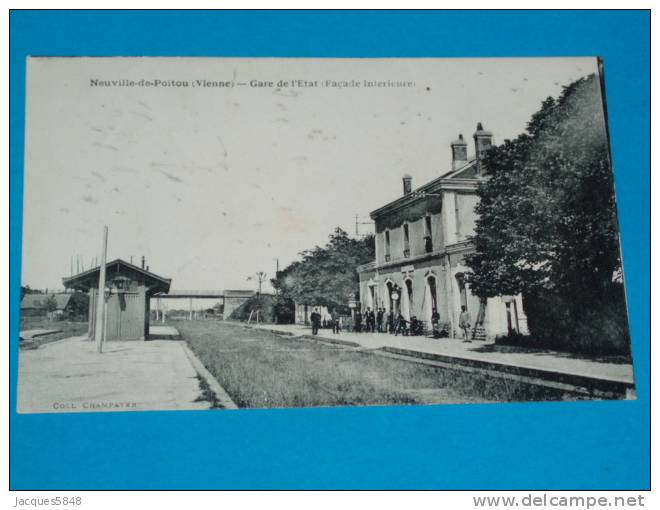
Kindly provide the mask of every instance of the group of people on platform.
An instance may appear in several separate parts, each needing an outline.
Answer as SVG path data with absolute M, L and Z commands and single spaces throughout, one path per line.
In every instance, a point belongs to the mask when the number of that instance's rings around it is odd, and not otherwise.
M 346 319 L 338 314 L 336 310 L 331 311 L 330 320 L 323 319 L 318 307 L 314 309 L 310 317 L 312 325 L 312 332 L 315 336 L 321 327 L 332 327 L 334 335 L 340 333 L 343 329 L 358 333 L 388 333 L 396 335 L 417 336 L 426 334 L 424 323 L 412 315 L 408 321 L 400 311 L 396 314 L 391 310 L 388 314 L 385 308 L 379 308 L 375 311 L 368 307 L 363 314 L 358 308 L 355 312 L 353 319 Z M 435 339 L 449 336 L 449 324 L 440 324 L 440 316 L 437 310 L 433 310 L 431 318 L 431 333 Z M 471 319 L 466 307 L 462 305 L 459 321 L 459 327 L 463 332 L 465 341 L 469 341 L 469 332 Z

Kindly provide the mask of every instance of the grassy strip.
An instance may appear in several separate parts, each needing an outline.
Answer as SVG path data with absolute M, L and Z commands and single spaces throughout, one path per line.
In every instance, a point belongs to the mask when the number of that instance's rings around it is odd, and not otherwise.
M 301 339 L 282 337 L 270 332 L 238 328 L 215 322 L 196 321 L 176 324 L 192 350 L 228 393 L 239 407 L 261 408 L 372 405 L 407 405 L 412 404 L 554 400 L 575 398 L 565 392 L 485 375 L 432 367 Z

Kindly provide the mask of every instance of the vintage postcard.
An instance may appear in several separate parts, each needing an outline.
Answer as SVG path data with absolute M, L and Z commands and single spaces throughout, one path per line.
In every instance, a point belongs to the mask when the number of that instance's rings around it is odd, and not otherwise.
M 431 404 L 636 398 L 634 383 L 601 64 L 598 58 L 423 59 L 93 58 L 38 58 L 27 61 L 23 236 L 18 412 L 31 413 Z

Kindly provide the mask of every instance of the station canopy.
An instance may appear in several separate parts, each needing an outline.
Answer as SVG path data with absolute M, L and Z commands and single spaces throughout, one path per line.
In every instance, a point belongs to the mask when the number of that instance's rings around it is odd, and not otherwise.
M 160 276 L 120 259 L 116 259 L 106 264 L 106 282 L 125 280 L 135 281 L 146 286 L 150 294 L 160 293 L 167 294 L 170 288 L 171 280 Z M 96 267 L 78 274 L 61 279 L 65 288 L 84 291 L 89 291 L 89 289 L 98 287 L 100 267 Z

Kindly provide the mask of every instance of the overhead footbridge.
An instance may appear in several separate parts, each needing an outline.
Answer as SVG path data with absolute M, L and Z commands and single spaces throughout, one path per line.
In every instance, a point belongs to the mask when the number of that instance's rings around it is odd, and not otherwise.
M 161 309 L 160 300 L 183 299 L 188 299 L 189 320 L 194 319 L 193 306 L 194 301 L 204 299 L 216 299 L 222 302 L 223 306 L 223 318 L 227 319 L 236 308 L 255 295 L 255 291 L 249 290 L 193 290 L 175 289 L 168 292 L 169 293 L 156 294 L 152 296 L 156 304 L 156 318 L 164 319 L 163 314 L 164 310 Z

